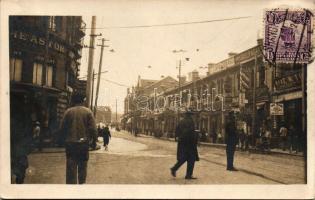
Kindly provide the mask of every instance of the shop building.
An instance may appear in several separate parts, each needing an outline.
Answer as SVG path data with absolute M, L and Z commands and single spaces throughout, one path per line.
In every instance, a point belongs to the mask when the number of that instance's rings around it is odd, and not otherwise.
M 9 21 L 9 28 L 10 40 L 9 44 L 10 56 L 10 93 L 11 119 L 18 115 L 28 113 L 31 117 L 33 123 L 37 121 L 41 123 L 41 133 L 46 137 L 52 139 L 55 135 L 64 112 L 69 105 L 71 94 L 75 89 L 84 87 L 84 83 L 79 83 L 77 79 L 80 67 L 81 51 L 83 44 L 83 38 L 85 35 L 85 24 L 79 16 L 10 16 Z

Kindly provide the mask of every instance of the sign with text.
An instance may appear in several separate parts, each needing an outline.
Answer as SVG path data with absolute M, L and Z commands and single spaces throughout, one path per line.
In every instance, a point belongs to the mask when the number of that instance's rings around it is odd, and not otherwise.
M 270 115 L 284 115 L 284 107 L 283 103 L 270 103 Z

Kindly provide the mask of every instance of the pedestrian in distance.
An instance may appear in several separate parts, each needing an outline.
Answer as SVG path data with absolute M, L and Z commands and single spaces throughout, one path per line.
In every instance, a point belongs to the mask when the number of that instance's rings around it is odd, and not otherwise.
M 283 121 L 282 124 L 282 125 L 279 131 L 280 138 L 281 142 L 282 150 L 285 151 L 287 146 L 288 136 L 288 130 L 285 126 Z
M 67 109 L 62 120 L 61 125 L 61 131 L 64 136 L 65 140 L 66 158 L 66 184 L 77 184 L 77 179 L 79 184 L 83 184 L 86 182 L 87 170 L 87 165 L 89 157 L 89 147 L 90 143 L 94 143 L 93 146 L 96 146 L 97 130 L 95 120 L 92 112 L 88 107 L 83 106 L 84 100 L 84 95 L 75 92 L 72 96 L 72 101 L 73 107 Z
M 212 142 L 215 143 L 217 142 L 217 138 L 218 136 L 214 128 L 212 128 Z
M 103 128 L 102 133 L 103 141 L 105 149 L 106 150 L 108 150 L 108 147 L 109 141 L 111 137 L 110 131 L 108 126 L 107 126 Z
M 289 149 L 291 154 L 294 149 L 297 154 L 298 152 L 297 143 L 298 137 L 295 127 L 291 124 L 288 131 L 289 137 Z
M 177 161 L 175 165 L 170 169 L 171 171 L 171 175 L 176 178 L 176 171 L 186 162 L 187 162 L 187 166 L 185 179 L 195 179 L 197 178 L 193 177 L 193 172 L 195 161 L 199 161 L 199 158 L 197 148 L 198 137 L 196 133 L 195 132 L 195 126 L 192 117 L 192 112 L 187 111 L 185 114 L 184 119 L 179 122 L 178 127 L 176 130 L 178 131 L 177 136 L 178 136 L 177 157 Z
M 237 171 L 239 170 L 235 169 L 233 164 L 234 160 L 234 155 L 237 142 L 237 135 L 236 130 L 235 119 L 233 111 L 230 111 L 227 117 L 225 128 L 226 135 L 225 139 L 226 145 L 227 165 L 227 167 L 226 169 L 230 171 Z
M 271 137 L 271 130 L 268 128 L 267 128 L 264 135 L 264 150 L 267 150 L 265 151 L 270 152 Z
M 239 138 L 240 144 L 240 148 L 243 152 L 245 149 L 245 132 L 243 128 L 240 129 Z
M 40 122 L 38 121 L 36 121 L 34 125 L 32 133 L 34 135 L 32 135 L 35 147 L 36 145 L 38 149 L 38 151 L 41 151 L 41 149 L 42 151 L 41 146 L 40 136 L 41 138 L 40 130 L 41 132 L 40 126 Z

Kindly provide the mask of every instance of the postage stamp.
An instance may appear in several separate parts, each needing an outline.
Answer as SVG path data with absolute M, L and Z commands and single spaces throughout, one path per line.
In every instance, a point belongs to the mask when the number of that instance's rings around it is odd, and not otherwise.
M 285 63 L 309 63 L 311 57 L 312 23 L 313 14 L 307 10 L 288 10 L 275 9 L 265 11 L 264 22 L 264 50 L 265 58 L 272 62 Z

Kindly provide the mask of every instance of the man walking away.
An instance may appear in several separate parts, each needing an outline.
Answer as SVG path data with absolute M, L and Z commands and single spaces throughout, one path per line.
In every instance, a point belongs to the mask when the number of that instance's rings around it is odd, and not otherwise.
M 61 123 L 61 130 L 64 135 L 65 133 L 66 161 L 66 184 L 77 184 L 77 178 L 80 185 L 86 182 L 87 170 L 87 164 L 89 157 L 89 145 L 90 141 L 96 143 L 97 134 L 97 130 L 94 117 L 90 109 L 83 106 L 84 96 L 80 94 L 76 93 L 72 95 L 72 101 L 73 107 L 67 109 L 64 115 L 63 119 Z M 92 144 L 95 146 L 97 144 Z
M 103 132 L 103 139 L 105 150 L 108 150 L 109 139 L 111 138 L 111 134 L 110 133 L 109 128 L 107 125 L 102 132 Z
M 236 129 L 235 122 L 235 118 L 233 112 L 232 110 L 228 115 L 225 128 L 226 134 L 226 146 L 227 164 L 227 170 L 232 171 L 237 171 L 237 169 L 235 169 L 233 165 L 234 159 L 234 154 L 237 141 Z
M 179 122 L 177 131 L 180 132 L 177 134 L 178 136 L 177 161 L 177 162 L 171 169 L 171 173 L 173 177 L 176 177 L 176 172 L 187 160 L 187 166 L 185 179 L 196 179 L 196 178 L 192 176 L 195 162 L 199 160 L 197 149 L 197 134 L 195 134 L 194 129 L 194 124 L 193 120 L 191 116 L 193 112 L 186 112 L 185 115 L 184 119 Z

